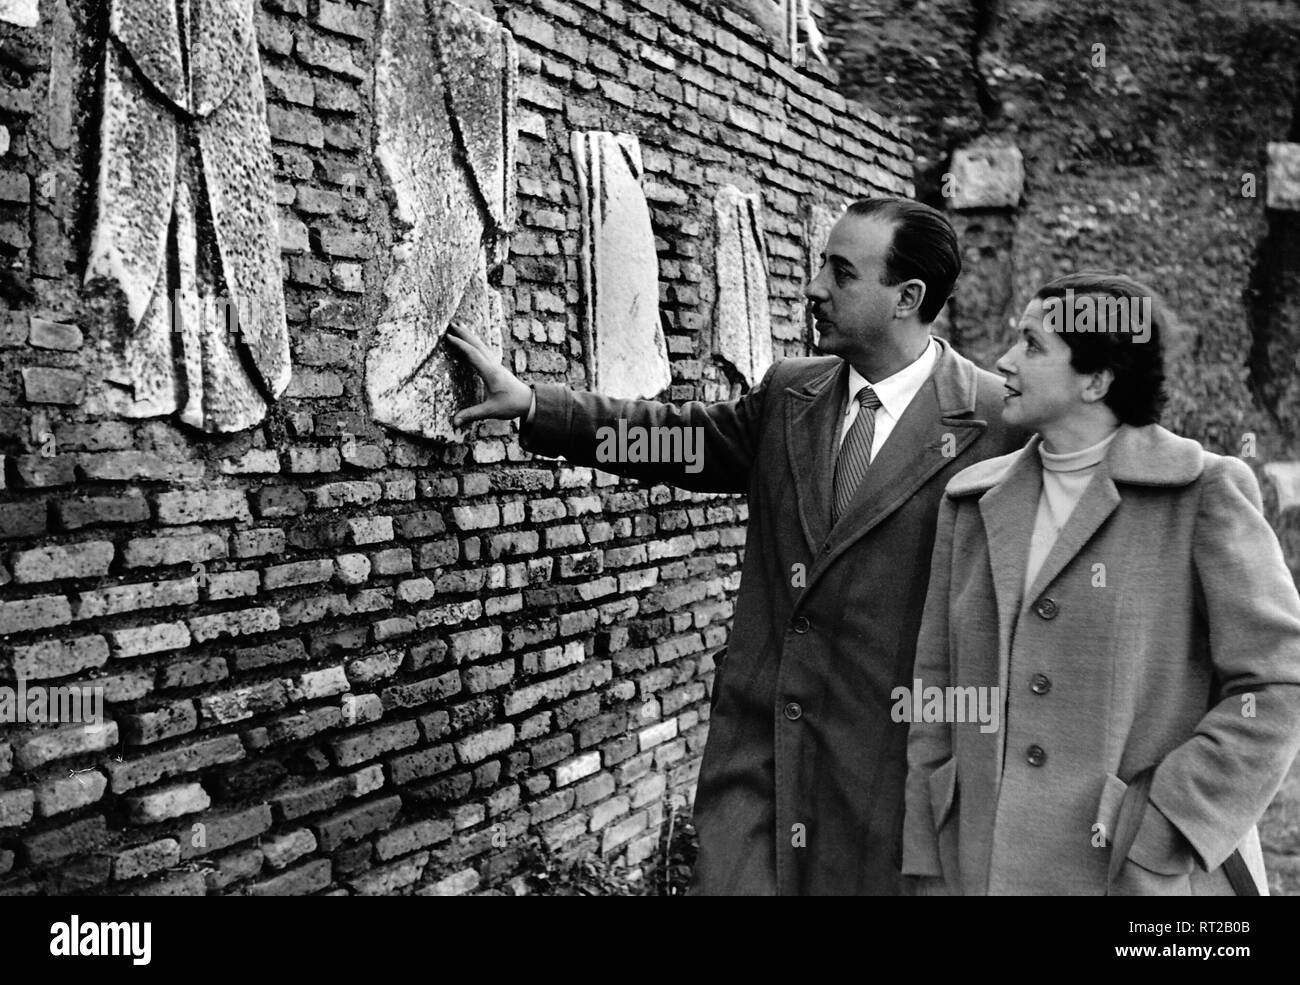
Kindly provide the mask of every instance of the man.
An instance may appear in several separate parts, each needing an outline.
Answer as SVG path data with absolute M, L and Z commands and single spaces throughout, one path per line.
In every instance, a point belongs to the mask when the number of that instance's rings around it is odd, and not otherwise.
M 866 199 L 852 205 L 830 233 L 821 270 L 807 289 L 824 358 L 782 359 L 740 400 L 709 405 L 614 400 L 553 385 L 528 387 L 503 368 L 471 333 L 454 328 L 448 338 L 485 379 L 486 400 L 458 414 L 456 422 L 527 416 L 520 438 L 528 449 L 634 477 L 708 491 L 747 493 L 749 529 L 729 655 L 718 662 L 713 709 L 693 814 L 701 844 L 691 891 L 702 894 L 894 894 L 899 892 L 907 729 L 891 719 L 891 690 L 910 681 L 940 497 L 949 478 L 969 464 L 1013 450 L 1024 441 L 1000 422 L 1001 379 L 976 367 L 928 332 L 961 271 L 956 236 L 940 212 L 905 199 Z M 633 427 L 700 428 L 703 461 L 642 464 L 596 461 L 597 431 L 622 420 Z

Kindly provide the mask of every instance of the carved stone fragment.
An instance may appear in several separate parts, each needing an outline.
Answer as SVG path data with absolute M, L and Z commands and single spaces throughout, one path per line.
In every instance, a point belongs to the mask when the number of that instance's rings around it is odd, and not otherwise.
M 821 259 L 835 223 L 844 215 L 846 206 L 842 204 L 836 205 L 814 202 L 808 206 L 805 221 L 805 240 L 809 261 L 808 278 L 815 277 L 821 265 Z
M 392 267 L 384 283 L 381 314 L 366 360 L 366 384 L 372 414 L 377 421 L 410 433 L 444 440 L 458 437 L 450 419 L 457 409 L 476 398 L 476 374 L 441 341 L 452 322 L 466 325 L 500 355 L 504 316 L 499 294 L 489 284 L 489 272 L 505 261 L 515 218 L 515 168 L 517 53 L 512 35 L 493 21 L 452 2 L 426 4 L 421 0 L 386 0 L 382 10 L 375 78 L 376 160 L 392 201 Z
M 755 385 L 772 362 L 773 355 L 767 267 L 761 219 L 761 196 L 746 193 L 729 184 L 720 189 L 714 197 L 717 295 L 715 314 L 716 352 L 733 366 L 749 386 Z
M 808 259 L 806 278 L 810 283 L 818 274 L 822 265 L 822 260 L 832 229 L 845 212 L 846 204 L 832 204 L 812 201 L 807 207 L 804 223 L 805 229 L 804 239 Z M 813 354 L 816 336 L 811 305 L 805 305 L 805 340 L 808 353 Z
M 573 133 L 571 144 L 576 165 L 582 211 L 582 237 L 580 269 L 584 295 L 584 344 L 591 387 L 604 394 L 622 399 L 656 396 L 669 384 L 671 376 L 665 340 L 660 322 L 658 261 L 648 205 L 640 183 L 642 167 L 639 143 L 634 135 L 603 132 Z
M 797 64 L 803 64 L 809 56 L 825 64 L 829 64 L 825 49 L 825 42 L 812 11 L 810 0 L 722 0 L 725 4 L 738 12 L 748 16 L 779 53 L 793 57 Z
M 109 13 L 109 40 L 105 49 L 96 220 L 85 278 L 88 289 L 102 291 L 115 301 L 115 316 L 100 338 L 99 407 L 133 417 L 159 416 L 179 410 L 183 422 L 207 431 L 236 431 L 256 424 L 289 383 L 291 368 L 280 264 L 270 140 L 251 0 L 187 0 L 179 5 L 148 0 L 113 0 Z

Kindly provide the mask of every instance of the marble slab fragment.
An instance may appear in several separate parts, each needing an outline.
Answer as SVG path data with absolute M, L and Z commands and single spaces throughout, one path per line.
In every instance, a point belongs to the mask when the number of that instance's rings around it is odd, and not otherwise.
M 478 399 L 475 373 L 442 340 L 454 322 L 468 327 L 501 355 L 504 317 L 500 296 L 488 283 L 490 267 L 504 260 L 515 215 L 515 169 L 517 54 L 512 34 L 494 21 L 451 2 L 426 6 L 423 0 L 386 0 L 381 15 L 375 75 L 376 160 L 391 203 L 391 268 L 383 284 L 381 311 L 366 359 L 366 388 L 373 418 L 393 428 L 432 439 L 459 440 L 450 418 L 459 408 Z
M 237 431 L 253 426 L 265 416 L 267 404 L 285 391 L 291 376 L 288 330 L 285 315 L 271 144 L 251 0 L 191 0 L 180 8 L 147 0 L 113 0 L 109 14 L 110 36 L 105 46 L 95 220 L 85 278 L 87 291 L 107 299 L 112 316 L 97 340 L 98 365 L 88 409 L 144 418 L 177 412 L 185 423 L 206 431 Z
M 661 392 L 671 382 L 670 366 L 659 313 L 659 283 L 658 262 L 649 209 L 641 184 L 642 168 L 639 143 L 635 135 L 595 131 L 574 133 L 571 138 L 582 209 L 580 268 L 583 291 L 584 342 L 591 388 L 617 398 L 649 398 Z
M 729 362 L 749 386 L 756 385 L 771 364 L 773 355 L 768 275 L 761 218 L 761 197 L 728 185 L 719 189 L 714 198 L 715 236 L 715 266 L 717 289 L 714 324 L 717 353 Z

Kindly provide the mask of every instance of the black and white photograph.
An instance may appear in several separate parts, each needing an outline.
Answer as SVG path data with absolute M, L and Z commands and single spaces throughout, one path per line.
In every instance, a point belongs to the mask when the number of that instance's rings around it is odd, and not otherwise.
M 1300 895 L 1300 2 L 1260 0 L 0 0 L 0 893 L 16 960 L 186 974 L 185 896 L 867 896 L 876 938 L 933 950 L 1040 915 L 1052 967 L 1205 964 L 1222 974 L 1281 953 L 1288 935 L 1271 904 L 1149 898 Z M 482 919 L 456 903 L 407 904 L 349 925 L 365 935 Z M 279 901 L 257 923 L 321 921 L 303 902 Z M 267 958 L 299 973 L 335 960 L 320 949 Z M 1016 896 L 1008 911 L 914 898 Z M 212 916 L 234 942 L 249 916 Z

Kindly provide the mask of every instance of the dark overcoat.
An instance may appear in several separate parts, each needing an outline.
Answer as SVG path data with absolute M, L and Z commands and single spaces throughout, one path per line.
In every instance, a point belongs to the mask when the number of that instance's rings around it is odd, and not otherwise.
M 899 892 L 907 725 L 891 720 L 891 691 L 910 679 L 928 579 L 938 505 L 946 482 L 962 468 L 1020 446 L 1025 436 L 1001 423 L 1002 383 L 943 343 L 934 370 L 900 418 L 841 519 L 831 526 L 832 477 L 847 389 L 848 364 L 836 357 L 787 359 L 777 362 L 751 391 L 735 401 L 712 404 L 615 400 L 554 385 L 537 385 L 537 414 L 520 436 L 529 450 L 622 474 L 697 490 L 747 494 L 750 521 L 732 634 L 713 683 L 714 706 L 695 799 L 694 818 L 700 842 L 692 892 L 704 894 L 893 894 Z M 704 436 L 703 470 L 691 474 L 683 464 L 619 464 L 595 461 L 596 431 L 622 418 L 632 426 L 700 427 Z

